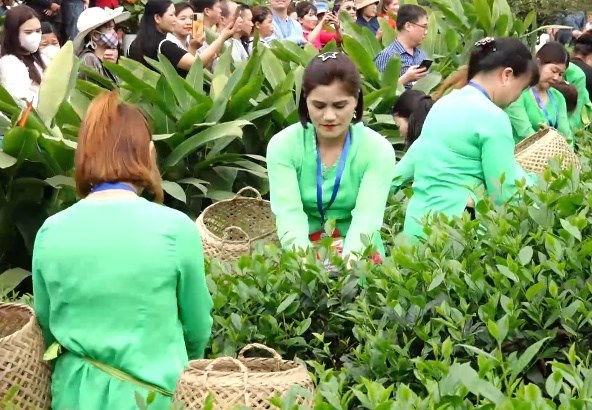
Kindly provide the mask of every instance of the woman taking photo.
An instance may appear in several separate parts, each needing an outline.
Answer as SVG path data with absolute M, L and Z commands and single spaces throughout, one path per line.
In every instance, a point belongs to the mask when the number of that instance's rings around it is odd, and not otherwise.
M 114 10 L 110 9 L 104 9 L 97 7 L 92 7 L 85 10 L 81 13 L 77 23 L 78 34 L 74 40 L 74 48 L 80 59 L 81 64 L 91 69 L 103 77 L 117 83 L 117 78 L 103 65 L 103 61 L 117 63 L 119 55 L 119 38 L 115 29 L 115 24 L 125 21 L 131 17 L 130 12 L 124 12 L 123 7 Z M 79 78 L 92 81 L 93 80 L 80 70 Z
M 13 98 L 22 105 L 32 103 L 35 108 L 38 101 L 39 88 L 46 68 L 46 64 L 39 50 L 42 36 L 40 20 L 33 9 L 24 5 L 19 5 L 8 10 L 5 15 L 4 34 L 0 50 L 0 83 Z
M 384 248 L 380 236 L 386 202 L 393 175 L 385 165 L 396 163 L 395 151 L 386 139 L 361 123 L 363 111 L 363 99 L 360 75 L 354 63 L 344 53 L 330 52 L 315 57 L 305 69 L 299 107 L 300 122 L 291 126 L 272 137 L 268 145 L 267 156 L 271 204 L 276 220 L 278 235 L 284 248 L 306 248 L 326 234 L 343 240 L 342 254 L 362 253 L 365 248 L 360 236 L 367 235 L 380 254 L 384 256 Z M 330 220 L 337 224 L 334 232 L 325 232 L 326 223 Z
M 191 6 L 188 2 L 181 2 L 174 5 L 175 9 L 176 21 L 172 31 L 167 34 L 166 38 L 173 42 L 186 51 L 190 48 L 191 38 L 193 31 L 193 10 Z M 204 34 L 204 38 L 196 39 L 198 43 L 203 43 L 205 36 Z
M 467 207 L 474 199 L 474 188 L 482 184 L 486 187 L 488 195 L 499 205 L 514 196 L 517 190 L 515 180 L 525 178 L 526 174 L 515 161 L 511 123 L 501 107 L 505 107 L 517 99 L 525 88 L 537 83 L 538 72 L 529 50 L 516 38 L 487 38 L 478 42 L 471 54 L 468 67 L 468 85 L 441 98 L 431 109 L 423 126 L 421 135 L 412 145 L 399 164 L 395 166 L 396 173 L 394 184 L 395 189 L 408 179 L 413 179 L 413 195 L 408 205 L 405 218 L 404 231 L 411 240 L 425 236 L 423 222 L 428 215 L 437 212 L 450 216 L 461 216 Z M 420 163 L 430 166 L 414 166 Z M 462 117 L 457 112 L 464 112 Z
M 539 68 L 540 77 L 538 83 L 525 90 L 516 101 L 507 108 L 506 112 L 510 119 L 513 131 L 514 140 L 518 142 L 534 134 L 542 128 L 551 127 L 555 128 L 573 146 L 573 140 L 565 100 L 561 93 L 552 87 L 557 82 L 562 79 L 569 63 L 569 56 L 563 45 L 557 42 L 545 43 L 536 54 L 536 58 Z
M 177 44 L 166 37 L 168 33 L 173 33 L 176 23 L 175 8 L 172 2 L 168 0 L 149 0 L 146 4 L 137 37 L 130 46 L 129 56 L 149 68 L 155 70 L 144 58 L 144 56 L 158 61 L 158 53 L 163 54 L 177 70 L 180 76 L 186 76 L 195 61 L 200 58 L 204 66 L 209 66 L 220 51 L 225 41 L 232 37 L 236 26 L 237 28 L 243 23 L 240 18 L 229 24 L 212 44 L 199 54 L 197 52 L 201 45 L 196 41 L 190 43 L 189 49 L 185 50 Z
M 36 313 L 47 347 L 59 343 L 61 352 L 55 361 L 52 382 L 52 409 L 117 410 L 137 410 L 135 392 L 145 397 L 150 390 L 157 394 L 150 409 L 169 410 L 177 381 L 189 359 L 201 358 L 210 336 L 212 321 L 210 314 L 212 303 L 206 284 L 201 240 L 193 222 L 185 214 L 142 198 L 139 194 L 143 189 L 162 203 L 163 193 L 148 122 L 138 109 L 120 101 L 116 92 L 101 94 L 92 102 L 80 130 L 75 158 L 76 187 L 81 200 L 69 208 L 47 219 L 37 234 L 33 256 L 33 282 Z

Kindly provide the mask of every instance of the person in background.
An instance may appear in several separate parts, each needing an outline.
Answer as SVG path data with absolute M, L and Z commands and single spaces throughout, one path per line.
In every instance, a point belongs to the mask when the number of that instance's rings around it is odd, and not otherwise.
M 83 11 L 77 23 L 78 34 L 74 40 L 74 44 L 75 52 L 80 59 L 82 65 L 91 69 L 103 77 L 117 83 L 117 78 L 104 66 L 103 61 L 117 63 L 119 56 L 118 49 L 119 43 L 119 39 L 115 29 L 115 24 L 125 21 L 131 17 L 130 13 L 123 10 L 123 6 L 117 9 L 105 9 L 97 7 L 92 7 Z M 79 71 L 79 77 L 85 80 L 92 81 L 94 80 L 82 71 Z
M 357 15 L 356 22 L 359 26 L 368 28 L 373 34 L 377 34 L 377 32 L 380 28 L 379 23 L 377 17 L 377 10 L 378 0 L 355 0 L 356 14 Z
M 405 215 L 404 232 L 411 242 L 426 236 L 423 224 L 435 213 L 442 213 L 450 217 L 460 217 L 467 209 L 467 205 L 475 202 L 474 189 L 481 184 L 485 185 L 488 194 L 498 205 L 514 198 L 517 192 L 516 180 L 526 179 L 527 183 L 531 182 L 527 175 L 514 158 L 514 143 L 510 121 L 502 108 L 515 101 L 526 87 L 537 83 L 538 71 L 529 50 L 518 38 L 486 38 L 477 42 L 469 58 L 468 71 L 469 84 L 443 97 L 432 107 L 424 123 L 420 137 L 414 142 L 395 168 L 396 175 L 392 185 L 395 190 L 409 180 L 413 179 L 413 195 L 410 200 Z
M 42 37 L 41 24 L 36 12 L 30 7 L 23 5 L 19 5 L 8 10 L 5 15 L 4 28 L 4 34 L 0 50 L 0 83 L 13 98 L 21 105 L 26 105 L 31 102 L 34 107 L 37 107 L 39 90 L 47 64 L 39 49 Z
M 563 45 L 557 42 L 551 42 L 546 44 L 537 52 L 536 57 L 540 73 L 540 77 L 537 84 L 524 91 L 515 102 L 505 109 L 512 125 L 514 140 L 518 142 L 532 135 L 543 127 L 554 127 L 573 146 L 572 134 L 568 118 L 565 100 L 561 93 L 552 87 L 557 82 L 561 80 L 569 63 L 569 56 Z
M 173 28 L 173 31 L 167 34 L 166 38 L 185 50 L 189 49 L 193 28 L 193 10 L 190 4 L 186 2 L 179 2 L 174 5 L 175 8 L 176 22 Z M 200 42 L 204 42 L 202 38 Z
M 393 56 L 397 56 L 401 59 L 402 65 L 401 73 L 398 82 L 407 88 L 411 88 L 412 84 L 427 75 L 428 69 L 418 67 L 423 60 L 427 59 L 427 55 L 419 48 L 424 39 L 427 34 L 428 26 L 427 12 L 419 6 L 413 5 L 404 5 L 399 8 L 397 18 L 397 38 L 387 47 L 375 57 L 375 64 L 380 72 L 385 72 L 388 63 Z
M 272 18 L 272 13 L 270 9 L 264 6 L 257 6 L 252 9 L 253 37 L 258 33 L 259 43 L 265 47 L 269 47 L 269 40 L 273 33 L 274 28 Z M 253 49 L 253 43 L 251 39 L 248 52 L 251 56 Z
M 571 45 L 574 39 L 575 39 L 581 34 L 585 27 L 586 21 L 586 16 L 584 11 L 579 11 L 568 14 L 561 24 L 566 26 L 570 26 L 572 29 L 562 29 L 558 30 L 557 41 L 563 45 Z
M 287 10 L 288 14 L 288 15 L 291 19 L 296 21 L 298 20 L 297 16 L 296 9 L 294 2 L 290 1 L 290 3 Z
M 61 6 L 62 22 L 62 28 L 64 32 L 64 38 L 67 40 L 74 40 L 74 39 L 78 33 L 77 24 L 79 18 L 82 12 L 89 7 L 89 0 L 62 0 Z
M 434 101 L 438 100 L 449 92 L 453 90 L 462 88 L 467 85 L 468 81 L 467 77 L 468 75 L 468 65 L 464 65 L 459 67 L 456 71 L 449 75 L 436 90 L 433 94 L 432 97 Z
M 51 24 L 55 33 L 60 37 L 60 43 L 64 43 L 63 38 L 61 38 L 62 33 L 61 16 L 62 18 L 61 7 L 61 0 L 27 0 L 26 5 L 32 8 L 36 13 L 41 22 L 47 22 Z
M 163 54 L 172 64 L 181 76 L 185 77 L 196 59 L 200 59 L 204 66 L 208 66 L 216 57 L 225 42 L 233 35 L 235 28 L 242 25 L 242 19 L 238 19 L 224 30 L 211 45 L 198 55 L 197 50 L 200 45 L 196 42 L 190 45 L 190 50 L 185 50 L 174 42 L 167 39 L 166 35 L 174 30 L 176 21 L 175 8 L 170 0 L 149 0 L 146 4 L 144 14 L 140 23 L 140 28 L 136 38 L 130 47 L 129 56 L 149 68 L 154 69 L 143 57 L 148 57 L 158 61 L 158 53 Z
M 176 383 L 189 360 L 203 358 L 212 327 L 212 301 L 206 283 L 202 242 L 194 223 L 183 213 L 162 205 L 163 194 L 151 132 L 147 120 L 138 108 L 120 101 L 116 90 L 99 95 L 90 105 L 80 130 L 75 158 L 75 182 L 80 201 L 46 220 L 36 236 L 33 254 L 33 288 L 36 315 L 47 347 L 61 345 L 52 374 L 52 409 L 97 409 L 137 410 L 135 394 L 140 393 L 144 399 L 150 391 L 156 393 L 151 408 L 170 409 Z M 154 197 L 156 204 L 138 196 L 143 190 Z
M 239 4 L 231 0 L 224 0 L 220 2 L 220 18 L 218 26 L 217 24 L 218 33 L 220 33 L 226 26 L 232 22 L 235 17 L 236 10 Z
M 584 121 L 583 114 L 584 106 L 591 106 L 589 94 L 586 87 L 586 76 L 583 70 L 578 66 L 570 62 L 567 66 L 564 76 L 565 80 L 569 85 L 573 85 L 577 92 L 577 103 L 575 108 L 571 112 L 568 108 L 568 115 L 571 132 L 574 133 L 588 125 L 590 122 Z M 564 82 L 562 79 L 558 83 Z M 561 87 L 557 89 L 561 91 Z M 565 97 L 564 93 L 561 94 Z
M 279 40 L 287 40 L 302 46 L 307 42 L 304 37 L 302 28 L 299 22 L 289 17 L 288 12 L 288 7 L 292 0 L 270 0 L 270 3 L 272 11 L 272 17 L 274 28 L 273 38 Z
M 105 8 L 112 9 L 116 9 L 121 6 L 120 5 L 120 0 L 93 0 L 93 2 L 92 6 L 95 7 Z
M 315 0 L 313 4 L 314 4 L 315 8 L 317 11 L 317 18 L 321 21 L 325 14 L 329 12 L 328 3 L 326 0 Z
M 396 19 L 400 5 L 399 0 L 380 0 L 378 5 L 378 9 L 379 17 L 380 18 L 386 19 L 390 26 L 394 29 L 396 29 Z
M 384 137 L 367 127 L 361 122 L 363 113 L 363 96 L 361 79 L 357 67 L 347 55 L 337 52 L 329 52 L 314 57 L 304 71 L 299 108 L 300 122 L 290 126 L 272 137 L 267 147 L 267 161 L 272 211 L 275 215 L 278 234 L 283 248 L 308 248 L 326 234 L 335 238 L 334 246 L 345 255 L 355 258 L 355 253 L 363 252 L 365 248 L 362 235 L 368 236 L 380 255 L 385 256 L 380 234 L 390 184 L 394 175 L 385 164 L 395 164 L 396 158 L 393 147 Z M 325 223 L 330 220 L 335 221 L 337 229 L 327 233 Z
M 399 96 L 392 109 L 393 118 L 399 129 L 401 134 L 405 139 L 405 150 L 406 152 L 420 135 L 425 121 L 428 114 L 434 104 L 432 98 L 421 91 L 415 90 L 407 90 Z
M 8 11 L 14 4 L 14 0 L 0 0 L 0 17 L 4 16 L 7 10 Z
M 584 31 L 592 30 L 592 11 L 588 11 L 586 14 L 587 21 L 584 27 Z
M 592 32 L 585 32 L 575 40 L 573 51 L 570 62 L 570 67 L 572 64 L 579 67 L 584 73 L 586 77 L 586 87 L 590 96 L 592 96 Z
M 197 13 L 203 13 L 204 17 L 204 27 L 211 29 L 215 31 L 218 24 L 220 24 L 221 12 L 221 5 L 220 0 L 191 0 L 190 3 L 193 9 Z
M 343 13 L 348 14 L 351 18 L 353 22 L 355 22 L 357 18 L 356 8 L 355 5 L 354 0 L 346 0 L 336 4 L 333 10 L 335 14 L 339 15 Z
M 563 80 L 559 80 L 558 82 L 553 85 L 553 88 L 557 89 L 563 96 L 566 102 L 566 107 L 568 115 L 572 115 L 575 111 L 577 107 L 578 101 L 578 92 L 575 86 L 572 85 Z
M 320 34 L 323 29 L 324 24 L 328 22 L 330 14 L 325 14 L 322 20 L 319 20 L 317 16 L 317 10 L 313 3 L 306 1 L 299 1 L 296 6 L 296 10 L 298 17 L 298 21 L 302 27 L 304 38 L 311 44 L 320 50 L 322 47 L 321 38 Z
M 47 22 L 42 22 L 41 25 L 42 35 L 40 44 L 39 49 L 48 64 L 51 62 L 60 49 L 60 46 L 58 38 L 54 31 L 52 26 Z
M 238 9 L 242 22 L 240 29 L 234 33 L 229 41 L 229 45 L 231 48 L 231 57 L 235 64 L 244 61 L 248 60 L 249 56 L 248 50 L 249 40 L 252 33 L 254 24 L 252 20 L 253 18 L 252 12 L 249 6 L 243 4 L 239 4 Z

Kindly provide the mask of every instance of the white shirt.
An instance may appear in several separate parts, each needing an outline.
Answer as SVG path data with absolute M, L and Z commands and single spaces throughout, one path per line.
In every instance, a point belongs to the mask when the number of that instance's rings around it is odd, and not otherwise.
M 230 38 L 228 41 L 231 48 L 231 55 L 234 62 L 237 63 L 248 59 L 249 55 L 247 51 L 240 40 L 235 38 Z
M 174 34 L 170 33 L 167 33 L 166 39 L 176 44 L 180 47 L 185 50 L 188 50 L 189 38 L 189 36 L 186 40 L 185 44 L 177 38 Z
M 37 107 L 39 92 L 39 84 L 35 84 L 29 77 L 29 70 L 22 60 L 13 55 L 6 55 L 0 58 L 0 83 L 13 98 L 18 102 L 22 104 L 24 99 L 27 102 L 33 102 L 33 106 Z M 35 65 L 42 78 L 43 76 L 43 69 L 36 63 Z M 47 63 L 44 58 L 44 62 Z

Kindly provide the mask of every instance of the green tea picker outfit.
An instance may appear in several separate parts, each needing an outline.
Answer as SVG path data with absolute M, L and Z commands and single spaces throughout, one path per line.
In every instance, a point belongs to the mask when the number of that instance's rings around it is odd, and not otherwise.
M 149 384 L 164 393 L 157 393 L 150 410 L 169 410 L 173 399 L 167 395 L 174 391 L 176 383 L 188 360 L 202 357 L 211 333 L 212 319 L 210 313 L 213 302 L 206 286 L 201 239 L 193 222 L 182 213 L 139 197 L 126 198 L 84 199 L 47 220 L 37 234 L 33 258 L 33 276 L 35 309 L 47 346 L 57 342 L 63 349 L 54 363 L 52 390 L 53 410 L 136 410 L 135 391 L 146 398 Z M 124 381 L 115 374 L 119 370 L 137 382 Z
M 576 88 L 578 95 L 577 105 L 575 110 L 569 116 L 569 120 L 572 133 L 574 133 L 590 124 L 592 108 L 588 90 L 586 86 L 586 75 L 582 69 L 575 64 L 570 63 L 565 73 L 565 80 Z
M 354 252 L 362 252 L 365 248 L 361 238 L 362 234 L 369 236 L 374 246 L 384 257 L 384 248 L 380 236 L 389 189 L 394 173 L 393 165 L 396 161 L 395 153 L 391 144 L 383 137 L 360 123 L 350 126 L 350 145 L 332 167 L 321 165 L 320 174 L 321 200 L 326 220 L 335 220 L 337 228 L 344 238 L 343 256 Z M 323 229 L 318 203 L 317 182 L 317 148 L 314 127 L 310 123 L 305 130 L 298 122 L 277 134 L 269 142 L 267 153 L 267 161 L 272 209 L 276 217 L 278 235 L 284 248 L 307 248 L 312 244 L 309 235 Z M 343 169 L 333 203 L 326 209 L 333 194 L 341 161 L 343 161 Z
M 408 180 L 413 179 L 413 193 L 407 208 L 404 225 L 404 232 L 414 242 L 414 238 L 425 237 L 423 229 L 424 219 L 434 212 L 439 212 L 449 216 L 461 216 L 465 210 L 469 196 L 476 200 L 474 193 L 478 186 L 485 185 L 488 194 L 498 205 L 511 198 L 517 191 L 515 180 L 530 178 L 514 159 L 514 144 L 511 125 L 506 114 L 490 100 L 486 92 L 477 85 L 470 84 L 461 89 L 452 91 L 433 106 L 424 123 L 421 135 L 411 146 L 400 162 L 395 167 L 396 174 L 393 183 L 393 189 L 397 189 Z M 500 185 L 501 175 L 505 175 L 504 183 Z
M 559 91 L 551 87 L 548 91 L 548 102 L 541 108 L 542 103 L 537 91 L 533 88 L 526 89 L 515 102 L 506 108 L 506 112 L 510 119 L 513 132 L 513 136 L 516 143 L 534 134 L 541 129 L 548 127 L 556 128 L 561 135 L 565 138 L 570 145 L 573 145 L 573 138 L 567 111 L 565 99 Z

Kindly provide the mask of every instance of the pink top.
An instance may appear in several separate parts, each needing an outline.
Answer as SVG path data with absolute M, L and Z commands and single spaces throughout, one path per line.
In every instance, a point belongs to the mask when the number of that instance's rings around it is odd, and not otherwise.
M 330 41 L 335 40 L 337 41 L 337 34 L 335 33 L 322 30 L 312 44 L 319 50 L 321 50 L 323 46 L 330 42 Z M 308 39 L 309 32 L 303 32 L 304 37 L 307 41 Z
M 320 50 L 322 47 L 320 35 L 318 35 L 312 44 L 318 49 Z M 309 32 L 303 32 L 304 39 L 305 38 L 308 42 L 308 35 L 311 33 Z

